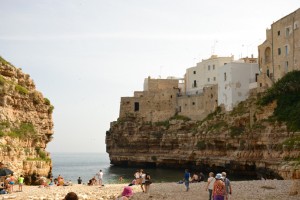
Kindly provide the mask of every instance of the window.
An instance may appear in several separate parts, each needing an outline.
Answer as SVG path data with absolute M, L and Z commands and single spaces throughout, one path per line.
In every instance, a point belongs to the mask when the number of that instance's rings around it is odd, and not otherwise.
M 193 87 L 197 87 L 197 82 L 198 81 L 194 80 L 193 85 Z
M 213 65 L 213 70 L 215 70 L 215 65 Z
M 280 36 L 280 31 L 277 32 L 278 36 Z
M 214 77 L 213 80 L 216 81 L 216 77 Z
M 288 46 L 286 44 L 285 49 L 285 54 L 287 57 L 288 53 Z
M 278 48 L 278 55 L 281 55 L 281 48 Z
M 270 77 L 270 71 L 268 67 L 267 70 L 267 76 Z
M 228 80 L 227 79 L 227 76 L 225 72 L 224 74 L 224 81 Z
M 207 82 L 210 82 L 210 78 L 206 79 L 209 81 Z
M 134 111 L 139 111 L 139 102 L 135 102 L 134 105 Z
M 210 70 L 210 65 L 208 65 L 208 70 Z
M 289 35 L 290 29 L 288 28 L 286 28 L 286 37 L 290 36 Z
M 225 66 L 227 63 L 224 63 Z
M 257 72 L 255 75 L 255 82 L 259 81 L 258 80 L 258 78 L 259 74 Z
M 195 105 L 195 102 L 192 102 L 192 105 Z
M 196 71 L 193 71 L 193 74 L 196 74 Z
M 285 72 L 288 72 L 288 61 L 286 61 L 285 64 Z

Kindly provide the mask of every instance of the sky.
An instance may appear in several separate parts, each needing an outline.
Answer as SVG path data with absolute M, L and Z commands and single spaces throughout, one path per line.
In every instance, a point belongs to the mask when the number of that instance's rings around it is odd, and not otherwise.
M 300 0 L 254 0 L 250 1 L 230 0 L 212 0 L 208 1 L 196 0 L 28 0 L 0 0 L 0 55 L 18 68 L 22 68 L 23 72 L 29 74 L 34 81 L 38 90 L 51 101 L 55 108 L 53 113 L 54 129 L 54 138 L 47 146 L 48 152 L 106 152 L 105 135 L 110 126 L 110 122 L 118 120 L 121 97 L 132 96 L 134 91 L 142 91 L 144 79 L 150 76 L 154 78 L 165 78 L 169 76 L 183 77 L 187 68 L 192 67 L 203 59 L 207 59 L 213 54 L 221 56 L 229 56 L 234 55 L 235 59 L 253 55 L 257 57 L 257 46 L 265 40 L 266 29 L 270 27 L 272 23 L 289 14 L 300 7 Z

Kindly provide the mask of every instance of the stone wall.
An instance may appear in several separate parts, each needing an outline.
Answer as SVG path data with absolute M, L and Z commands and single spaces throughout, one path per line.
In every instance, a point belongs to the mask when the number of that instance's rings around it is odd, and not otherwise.
M 47 143 L 51 141 L 53 132 L 53 126 L 52 115 L 53 107 L 48 99 L 43 97 L 42 93 L 36 91 L 34 82 L 33 81 L 28 74 L 24 74 L 21 70 L 13 66 L 2 58 L 0 60 L 0 161 L 7 167 L 14 171 L 16 176 L 22 174 L 28 177 L 32 174 L 39 174 L 47 177 L 51 171 L 52 165 L 49 153 L 45 151 Z
M 217 85 L 211 85 L 213 86 L 208 86 L 204 88 L 203 89 L 203 93 L 196 95 L 192 95 L 182 96 L 178 97 L 178 114 L 181 115 L 188 117 L 194 120 L 201 120 L 205 118 L 208 114 L 213 112 L 216 108 L 218 103 L 217 102 L 218 97 L 217 96 L 218 92 L 218 88 Z
M 133 97 L 122 97 L 121 100 L 120 111 L 119 118 L 121 119 L 127 116 L 137 116 L 145 121 L 149 121 L 153 122 L 162 121 L 166 120 L 175 115 L 177 106 L 176 102 L 178 93 L 178 80 L 170 79 L 153 79 L 149 78 L 146 79 L 147 83 L 145 88 L 143 92 L 135 92 Z

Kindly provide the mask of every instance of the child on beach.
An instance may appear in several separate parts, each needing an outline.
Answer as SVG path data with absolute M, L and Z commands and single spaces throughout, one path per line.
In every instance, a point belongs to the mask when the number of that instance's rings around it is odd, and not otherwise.
M 125 186 L 127 187 L 124 187 L 123 191 L 120 196 L 117 197 L 117 200 L 129 200 L 127 199 L 133 195 L 133 193 L 132 188 L 129 186 Z
M 146 172 L 145 183 L 145 192 L 148 193 L 150 188 L 150 184 L 152 183 L 150 179 L 151 179 L 149 174 L 147 173 Z
M 20 193 L 22 191 L 22 187 L 24 182 L 24 178 L 23 175 L 19 175 L 21 176 L 18 178 L 19 189 Z
M 79 199 L 76 193 L 72 192 L 70 192 L 65 196 L 64 200 L 78 200 Z

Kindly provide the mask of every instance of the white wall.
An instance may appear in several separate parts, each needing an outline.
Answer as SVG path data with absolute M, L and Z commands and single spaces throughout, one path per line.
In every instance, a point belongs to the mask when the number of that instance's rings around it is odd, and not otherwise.
M 233 109 L 238 103 L 247 99 L 249 95 L 250 84 L 253 88 L 255 85 L 256 74 L 259 74 L 258 64 L 254 63 L 239 63 L 231 62 L 219 68 L 218 73 L 218 105 L 224 104 L 226 110 L 229 111 Z M 226 81 L 224 75 L 226 72 Z

